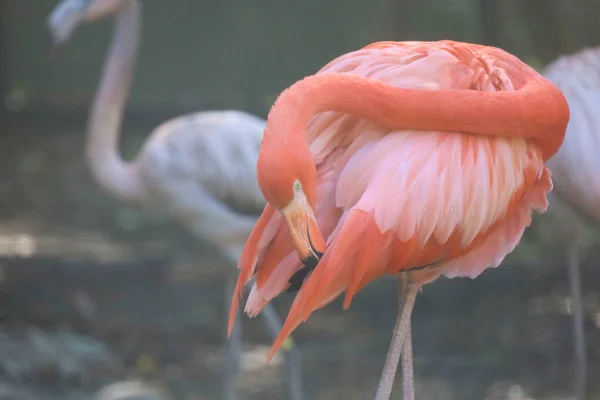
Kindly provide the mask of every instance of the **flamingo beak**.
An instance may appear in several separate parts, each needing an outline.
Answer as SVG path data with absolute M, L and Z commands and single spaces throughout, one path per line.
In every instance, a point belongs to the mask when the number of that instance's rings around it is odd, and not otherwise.
M 47 23 L 55 46 L 59 47 L 65 44 L 69 39 L 76 28 L 84 19 L 86 10 L 88 6 L 89 0 L 62 0 L 52 11 L 47 19 Z
M 314 270 L 326 249 L 326 244 L 317 222 L 312 208 L 309 204 L 304 194 L 300 193 L 299 195 L 295 196 L 293 200 L 288 206 L 281 210 L 290 232 L 297 252 L 303 264 L 310 270 Z

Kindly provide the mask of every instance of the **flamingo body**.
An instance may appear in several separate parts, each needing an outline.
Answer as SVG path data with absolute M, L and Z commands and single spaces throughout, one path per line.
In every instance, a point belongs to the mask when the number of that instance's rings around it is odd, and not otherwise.
M 600 221 L 600 156 L 600 115 L 597 111 L 600 106 L 600 48 L 590 48 L 571 55 L 561 57 L 546 67 L 543 74 L 562 90 L 570 106 L 571 116 L 567 130 L 567 135 L 562 147 L 547 163 L 552 172 L 556 186 L 555 192 L 559 198 L 584 214 L 590 216 L 595 220 Z
M 265 203 L 256 179 L 256 160 L 265 124 L 264 120 L 242 111 L 228 110 L 203 112 L 186 115 L 164 122 L 155 129 L 141 151 L 133 168 L 137 168 L 144 187 L 148 192 L 147 198 L 178 220 L 192 231 L 223 250 L 234 260 L 239 259 L 244 241 L 249 235 Z
M 270 353 L 271 357 L 288 335 L 316 309 L 324 306 L 346 291 L 345 307 L 349 306 L 352 296 L 371 281 L 383 275 L 409 271 L 418 287 L 443 275 L 450 277 L 475 277 L 488 267 L 495 267 L 514 249 L 531 220 L 531 210 L 545 211 L 548 205 L 546 196 L 553 186 L 545 162 L 561 144 L 568 119 L 568 108 L 562 97 L 552 85 L 516 58 L 499 49 L 448 41 L 436 42 L 379 42 L 332 60 L 312 78 L 347 91 L 323 94 L 340 98 L 353 105 L 336 106 L 338 110 L 313 113 L 306 128 L 306 140 L 316 168 L 316 200 L 314 213 L 328 248 L 312 273 L 301 285 L 283 328 Z M 273 298 L 289 288 L 292 277 L 303 268 L 284 218 L 268 203 L 248 241 L 240 262 L 241 270 L 231 316 L 235 315 L 238 295 L 250 277 L 257 276 L 244 310 L 253 317 Z M 489 98 L 471 92 L 515 92 L 515 99 L 532 82 L 549 89 L 556 102 L 549 106 L 558 113 L 548 131 L 546 141 L 528 137 L 528 126 L 513 132 L 514 118 L 479 135 L 471 131 L 487 126 L 483 115 L 476 121 L 463 121 L 460 116 L 446 112 L 453 105 L 451 96 L 479 96 L 482 102 Z M 275 159 L 266 156 L 261 170 L 261 158 L 268 144 L 285 154 L 286 143 L 279 138 L 284 121 L 275 120 L 291 103 L 297 106 L 296 113 L 301 113 L 299 104 L 281 99 L 271 109 L 259 160 L 259 180 L 272 180 L 266 167 L 276 163 Z M 439 116 L 462 130 L 422 129 L 436 125 L 436 121 L 420 121 L 407 108 L 419 109 L 418 99 L 428 97 L 440 103 Z M 385 114 L 386 102 L 373 107 L 387 90 L 411 89 L 401 100 L 406 108 Z M 356 88 L 342 83 L 347 74 L 365 78 L 356 82 L 374 87 L 374 95 L 365 88 L 363 98 L 355 93 Z M 490 122 L 506 111 L 499 106 L 495 115 L 493 105 L 472 103 L 474 108 L 490 106 Z M 405 121 L 393 122 L 397 114 L 407 115 Z M 531 123 L 529 131 L 537 131 L 540 125 Z M 473 113 L 473 109 L 464 109 L 463 114 Z M 260 188 L 269 190 L 268 181 Z M 357 110 L 354 114 L 339 110 Z M 272 128 L 272 138 L 266 136 Z
M 551 210 L 561 225 L 567 246 L 567 261 L 570 289 L 572 298 L 575 363 L 574 374 L 574 390 L 578 399 L 586 399 L 587 368 L 584 318 L 585 314 L 580 274 L 579 239 L 580 222 L 578 216 L 600 222 L 600 140 L 600 116 L 597 112 L 600 106 L 600 48 L 591 48 L 582 50 L 574 54 L 562 56 L 546 67 L 543 74 L 562 90 L 571 108 L 571 118 L 568 125 L 566 138 L 559 151 L 547 163 L 553 174 L 556 189 L 550 197 Z

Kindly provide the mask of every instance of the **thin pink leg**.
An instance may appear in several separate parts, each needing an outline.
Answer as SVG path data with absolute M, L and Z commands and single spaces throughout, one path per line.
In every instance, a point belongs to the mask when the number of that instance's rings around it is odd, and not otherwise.
M 568 254 L 568 265 L 569 283 L 572 300 L 572 306 L 573 338 L 575 358 L 574 379 L 574 390 L 577 400 L 583 400 L 586 398 L 586 385 L 587 371 L 586 348 L 584 314 L 584 308 L 581 283 L 578 241 L 576 237 L 569 245 Z
M 414 400 L 415 396 L 414 385 L 413 352 L 412 351 L 412 330 L 410 320 L 409 321 L 401 357 L 402 367 L 402 380 L 403 400 Z M 403 298 L 406 293 L 407 285 L 407 277 L 405 276 L 403 280 L 404 281 L 403 288 Z
M 376 395 L 374 400 L 389 400 L 401 355 L 407 334 L 410 330 L 410 318 L 418 290 L 418 286 L 414 283 L 406 283 L 403 279 L 399 279 L 399 286 L 400 294 L 405 287 L 402 307 L 400 307 L 390 346 Z M 411 366 L 409 372 L 412 376 L 412 353 L 410 359 Z M 414 397 L 414 390 L 411 389 L 414 385 L 409 385 Z M 404 378 L 405 372 L 402 373 Z

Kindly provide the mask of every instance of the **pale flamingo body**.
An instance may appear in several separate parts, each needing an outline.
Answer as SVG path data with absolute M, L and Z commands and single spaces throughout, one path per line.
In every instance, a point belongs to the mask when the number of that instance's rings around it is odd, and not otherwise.
M 194 233 L 223 250 L 230 260 L 239 260 L 243 244 L 249 235 L 265 203 L 256 180 L 256 159 L 265 124 L 264 120 L 244 112 L 232 110 L 228 111 L 200 112 L 172 119 L 158 126 L 153 132 L 137 157 L 134 168 L 138 169 L 141 182 L 147 193 L 146 198 L 174 217 Z
M 600 115 L 597 111 L 600 107 L 600 48 L 593 48 L 584 50 L 569 56 L 563 56 L 553 62 L 544 69 L 543 74 L 557 86 L 564 94 L 569 104 L 571 111 L 571 117 L 567 130 L 567 135 L 561 149 L 548 161 L 548 165 L 552 172 L 555 183 L 555 193 L 560 199 L 586 215 L 600 222 L 600 159 L 598 155 L 600 151 Z
M 256 161 L 266 121 L 245 112 L 233 110 L 200 112 L 181 116 L 162 123 L 150 135 L 134 161 L 124 161 L 118 151 L 118 140 L 126 101 L 131 87 L 141 27 L 141 4 L 139 0 L 62 0 L 49 16 L 49 25 L 56 43 L 63 44 L 81 22 L 92 22 L 107 15 L 115 15 L 115 32 L 92 108 L 87 131 L 86 158 L 96 182 L 111 195 L 119 200 L 155 206 L 188 228 L 192 233 L 218 248 L 233 265 L 239 259 L 244 245 L 265 203 L 256 178 Z M 238 329 L 228 344 L 227 373 L 224 384 L 224 398 L 232 399 L 237 397 L 233 377 L 239 368 L 241 347 L 241 330 Z M 300 360 L 297 348 L 292 345 L 286 359 L 291 398 L 302 400 Z M 275 337 L 281 328 L 281 321 L 271 305 L 263 314 L 269 333 Z M 227 289 L 227 305 L 233 288 L 233 278 Z
M 409 271 L 414 289 L 443 275 L 475 277 L 488 267 L 495 267 L 517 245 L 525 228 L 531 223 L 531 210 L 545 211 L 552 184 L 545 162 L 560 147 L 568 119 L 568 108 L 560 92 L 546 80 L 516 58 L 499 49 L 449 41 L 436 42 L 380 42 L 336 58 L 319 71 L 283 92 L 270 112 L 258 162 L 259 183 L 268 203 L 247 243 L 240 262 L 241 270 L 230 318 L 230 329 L 240 293 L 251 277 L 257 277 L 246 303 L 246 312 L 253 317 L 273 298 L 292 286 L 298 293 L 282 330 L 270 353 L 271 357 L 287 336 L 315 310 L 324 306 L 346 291 L 345 308 L 358 290 L 382 275 Z M 314 269 L 304 282 L 296 275 L 307 269 Z
M 545 68 L 543 74 L 563 91 L 571 110 L 571 115 L 565 140 L 559 151 L 548 162 L 548 166 L 552 172 L 555 190 L 550 197 L 550 209 L 560 222 L 568 246 L 567 262 L 572 300 L 574 335 L 574 347 L 576 358 L 574 371 L 575 379 L 575 392 L 579 399 L 586 399 L 586 353 L 583 298 L 581 286 L 579 252 L 579 215 L 596 222 L 600 222 L 600 149 L 600 67 L 600 48 L 583 49 L 575 54 L 560 57 Z

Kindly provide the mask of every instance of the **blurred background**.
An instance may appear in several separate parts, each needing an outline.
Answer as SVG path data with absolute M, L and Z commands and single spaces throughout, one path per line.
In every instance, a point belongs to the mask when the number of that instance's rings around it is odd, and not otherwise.
M 218 252 L 154 210 L 124 204 L 103 193 L 92 179 L 83 154 L 86 121 L 111 36 L 111 18 L 81 28 L 61 54 L 52 52 L 46 19 L 56 0 L 0 0 L 0 399 L 90 399 L 98 389 L 114 381 L 139 379 L 173 399 L 199 400 L 219 398 L 227 311 L 223 307 L 224 287 L 230 268 Z M 277 95 L 286 87 L 344 53 L 379 40 L 427 40 L 450 39 L 500 46 L 539 70 L 560 55 L 600 44 L 600 0 L 394 0 L 296 1 L 181 0 L 143 2 L 143 32 L 132 92 L 125 115 L 121 146 L 125 158 L 133 158 L 152 129 L 162 121 L 184 113 L 213 109 L 242 109 L 264 118 Z M 560 225 L 548 214 L 536 218 L 521 244 L 498 269 L 489 270 L 476 279 L 440 279 L 421 292 L 412 315 L 417 396 L 423 399 L 567 399 L 572 391 L 573 352 L 564 241 Z M 343 312 L 340 299 L 316 313 L 293 334 L 303 355 L 306 399 L 364 399 L 373 396 L 389 343 L 397 306 L 394 280 L 382 279 L 360 292 L 349 311 Z M 600 323 L 600 231 L 590 224 L 584 231 L 581 256 L 590 399 L 600 399 Z M 244 335 L 246 350 L 238 384 L 247 399 L 284 399 L 287 395 L 277 361 L 267 366 L 254 361 L 271 343 L 258 321 L 246 320 Z M 285 317 L 293 296 L 284 295 L 274 301 L 281 315 Z

